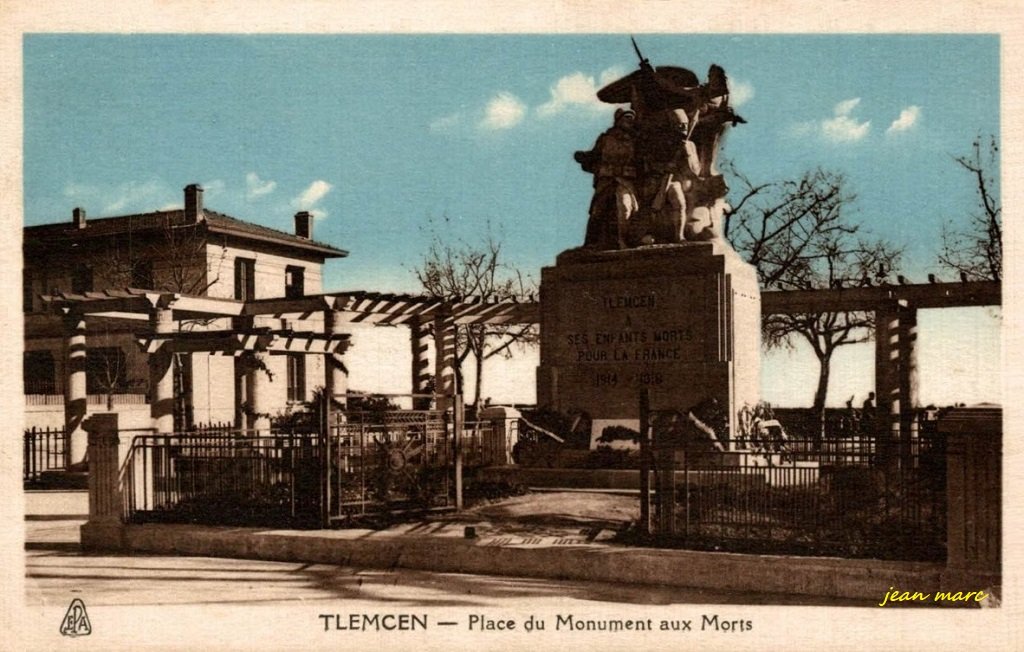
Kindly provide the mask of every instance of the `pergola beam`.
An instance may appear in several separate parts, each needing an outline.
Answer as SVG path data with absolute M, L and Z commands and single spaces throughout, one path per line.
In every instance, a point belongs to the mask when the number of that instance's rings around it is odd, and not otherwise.
M 350 345 L 350 336 L 343 334 L 328 334 L 286 330 L 255 329 L 243 331 L 230 330 L 162 333 L 141 333 L 136 336 L 136 342 L 145 353 L 153 353 L 162 349 L 173 352 L 205 352 L 231 354 L 246 351 L 264 351 L 274 353 L 292 352 L 314 354 L 343 353 Z
M 826 312 L 861 311 L 872 310 L 885 305 L 902 305 L 922 309 L 1001 305 L 1001 283 L 997 281 L 975 281 L 977 282 L 894 285 L 810 290 L 782 291 L 765 291 L 761 293 L 762 314 L 810 314 Z

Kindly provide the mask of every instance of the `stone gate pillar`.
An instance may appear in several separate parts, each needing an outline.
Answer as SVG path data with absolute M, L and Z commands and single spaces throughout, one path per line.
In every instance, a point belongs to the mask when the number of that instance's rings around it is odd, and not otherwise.
M 80 528 L 81 544 L 85 550 L 118 549 L 123 547 L 123 524 L 124 496 L 122 491 L 120 470 L 128 453 L 130 442 L 121 443 L 118 430 L 118 415 L 114 413 L 95 414 L 82 425 L 88 432 L 88 445 L 89 473 L 88 482 L 89 520 Z
M 938 430 L 946 439 L 947 545 L 947 564 L 941 580 L 943 589 L 950 591 L 990 590 L 1001 585 L 1002 443 L 1002 410 L 998 408 L 959 408 L 939 417 Z

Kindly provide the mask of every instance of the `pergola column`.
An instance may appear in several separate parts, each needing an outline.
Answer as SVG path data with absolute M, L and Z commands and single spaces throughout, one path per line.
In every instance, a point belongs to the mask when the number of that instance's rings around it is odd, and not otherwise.
M 172 434 L 174 429 L 174 396 L 173 359 L 168 340 L 164 340 L 157 350 L 148 355 L 151 414 L 152 426 L 157 434 Z M 150 323 L 152 331 L 157 334 L 165 334 L 174 332 L 173 312 L 169 306 L 157 306 L 150 312 Z
M 438 315 L 434 319 L 435 369 L 435 394 L 438 395 L 437 409 L 444 411 L 451 406 L 451 397 L 457 392 L 455 371 L 456 357 L 456 326 L 450 316 Z
M 332 352 L 325 355 L 325 389 L 331 401 L 332 408 L 346 408 L 346 394 L 348 390 L 348 371 L 341 353 Z M 344 335 L 344 322 L 339 311 L 327 310 L 324 314 L 325 333 L 329 335 Z
M 267 364 L 269 356 L 263 353 L 254 352 L 247 370 L 247 382 L 249 394 L 247 398 L 250 410 L 247 415 L 247 428 L 255 434 L 268 432 L 270 428 L 269 410 L 270 386 L 271 381 L 267 372 Z
M 875 336 L 876 352 L 875 359 L 876 423 L 876 431 L 880 455 L 888 459 L 894 458 L 894 444 L 899 441 L 900 416 L 899 367 L 899 341 L 900 319 L 895 307 L 886 306 L 875 310 Z
M 918 393 L 917 334 L 917 310 L 913 308 L 905 308 L 900 311 L 899 332 L 899 367 L 900 443 L 901 459 L 909 459 L 913 451 L 912 445 L 917 436 L 917 423 L 915 411 L 919 404 Z
M 66 462 L 69 469 L 85 464 L 88 443 L 83 424 L 87 410 L 87 388 L 86 365 L 87 356 L 86 323 L 83 315 L 69 314 L 64 316 L 65 352 L 64 407 L 65 416 Z
M 412 394 L 426 394 L 430 392 L 431 379 L 430 366 L 429 344 L 431 336 L 426 324 L 421 319 L 415 319 L 410 322 L 410 340 L 412 356 L 411 375 L 412 380 L 411 384 Z M 413 400 L 414 408 L 421 409 L 425 406 L 429 406 L 429 400 L 418 397 Z

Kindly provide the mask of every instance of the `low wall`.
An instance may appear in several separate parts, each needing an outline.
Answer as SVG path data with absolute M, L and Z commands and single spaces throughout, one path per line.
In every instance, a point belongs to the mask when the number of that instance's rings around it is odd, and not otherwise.
M 485 542 L 450 537 L 396 536 L 359 530 L 321 531 L 270 531 L 262 529 L 171 525 L 129 525 L 103 532 L 104 543 L 132 552 L 193 555 L 360 566 L 374 568 L 403 568 L 433 571 L 670 586 L 724 590 L 795 594 L 879 601 L 890 586 L 909 587 L 925 592 L 938 590 L 943 564 L 756 555 L 604 546 L 566 546 L 535 548 L 489 545 Z M 83 526 L 83 545 L 87 544 L 87 526 Z M 96 530 L 92 532 L 92 544 L 98 543 Z
M 55 401 L 50 404 L 26 404 L 24 414 L 25 428 L 63 428 L 65 424 L 64 406 L 62 399 L 59 403 Z M 152 424 L 149 404 L 145 403 L 137 404 L 115 404 L 115 410 L 120 418 L 119 423 L 121 428 L 128 430 L 149 428 Z M 102 402 L 88 402 L 87 407 L 87 416 L 107 412 L 106 404 Z M 63 397 L 53 397 L 58 399 Z

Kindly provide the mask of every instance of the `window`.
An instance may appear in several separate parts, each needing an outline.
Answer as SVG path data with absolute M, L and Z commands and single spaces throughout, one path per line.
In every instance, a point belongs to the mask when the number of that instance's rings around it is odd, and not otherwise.
M 71 277 L 71 289 L 73 293 L 79 294 L 92 291 L 93 289 L 93 274 L 92 269 L 84 265 L 79 265 L 72 270 Z
M 299 298 L 304 296 L 304 268 L 297 266 L 287 266 L 285 280 L 285 298 Z
M 255 299 L 255 259 L 236 258 L 234 270 L 235 272 L 235 282 L 234 293 L 235 299 L 244 300 L 250 300 Z
M 127 361 L 123 350 L 118 347 L 97 347 L 87 349 L 86 365 L 87 393 L 92 394 L 122 393 L 128 389 L 127 374 Z
M 134 261 L 131 267 L 131 274 L 130 287 L 140 289 L 154 289 L 153 266 L 152 261 Z
M 300 402 L 305 401 L 305 355 L 297 354 L 287 355 L 287 400 L 291 402 Z
M 55 367 L 53 355 L 50 351 L 26 351 L 23 358 L 23 376 L 25 385 L 24 394 L 56 394 L 55 373 Z

